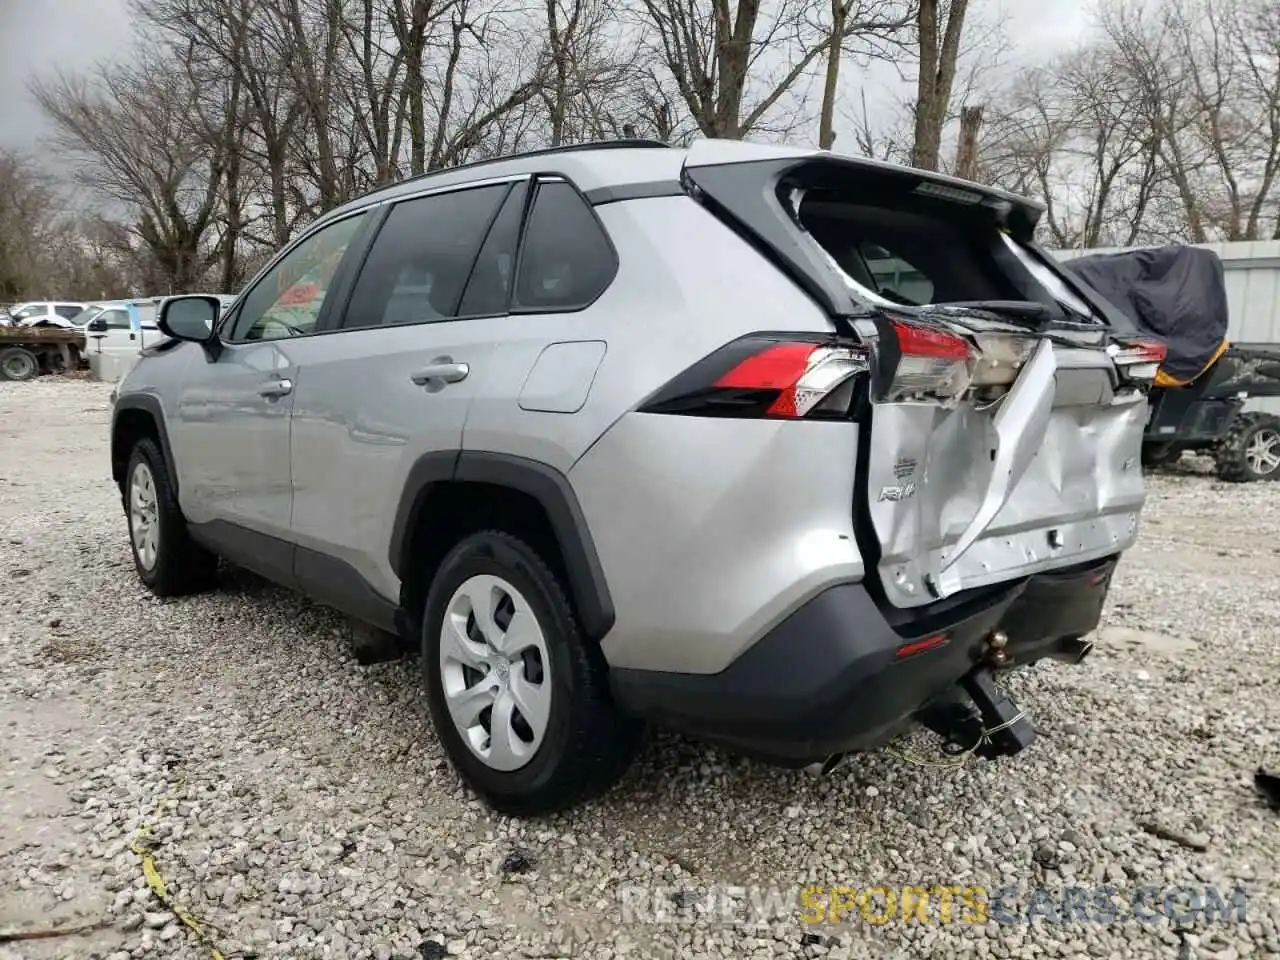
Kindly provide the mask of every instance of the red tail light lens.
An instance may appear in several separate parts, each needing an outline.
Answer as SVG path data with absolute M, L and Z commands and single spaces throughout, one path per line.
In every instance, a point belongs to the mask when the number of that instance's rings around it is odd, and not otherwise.
M 879 333 L 876 399 L 885 402 L 912 400 L 950 401 L 959 398 L 971 384 L 971 349 L 967 340 L 938 326 L 894 317 L 878 321 Z
M 1109 350 L 1114 361 L 1127 379 L 1140 381 L 1154 381 L 1167 353 L 1167 346 L 1163 341 L 1146 338 L 1127 338 L 1113 342 Z
M 858 344 L 830 339 L 782 339 L 767 335 L 756 335 L 735 341 L 675 378 L 640 408 L 642 412 L 678 413 L 689 415 L 782 418 L 848 418 L 855 402 L 854 379 L 869 370 L 867 349 Z

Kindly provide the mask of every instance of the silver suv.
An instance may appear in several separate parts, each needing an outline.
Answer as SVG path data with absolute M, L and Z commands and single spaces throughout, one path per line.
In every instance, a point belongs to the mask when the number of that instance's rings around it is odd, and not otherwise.
M 1017 752 L 1033 735 L 1024 714 L 991 682 L 997 671 L 1051 657 L 1078 661 L 1087 651 L 1118 555 L 1135 540 L 1144 494 L 1139 455 L 1150 385 L 1164 352 L 1032 242 L 1040 208 L 1016 196 L 930 173 L 815 151 L 703 140 L 686 149 L 632 141 L 561 148 L 459 167 L 390 186 L 326 214 L 276 257 L 222 314 L 215 297 L 172 296 L 160 308 L 165 342 L 150 346 L 117 391 L 110 444 L 140 578 L 160 596 L 206 588 L 221 557 L 419 646 L 434 728 L 462 777 L 496 809 L 523 814 L 559 809 L 608 788 L 628 765 L 644 721 L 659 722 L 783 765 L 830 767 L 842 754 L 876 748 L 916 721 L 992 755 Z

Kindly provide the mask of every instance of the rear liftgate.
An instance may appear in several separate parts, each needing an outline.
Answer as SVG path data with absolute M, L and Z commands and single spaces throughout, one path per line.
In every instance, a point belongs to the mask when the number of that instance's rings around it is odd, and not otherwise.
M 1099 342 L 1097 332 L 1087 334 L 1088 346 L 1048 331 L 1034 331 L 954 313 L 945 321 L 887 315 L 859 324 L 867 336 L 875 326 L 871 356 L 871 445 L 868 468 L 886 482 L 869 482 L 867 496 L 875 535 L 882 546 L 914 544 L 912 552 L 881 569 L 885 587 L 903 597 L 923 592 L 917 603 L 942 599 L 964 588 L 956 565 L 1002 511 L 1044 444 L 1058 398 L 1059 349 L 1067 371 L 1090 371 L 1108 387 L 1098 395 L 1098 409 L 1139 402 L 1159 364 L 1164 346 L 1150 341 Z M 997 628 L 985 638 L 978 663 L 960 680 L 959 691 L 921 709 L 919 720 L 947 741 L 944 752 L 994 757 L 1016 754 L 1034 739 L 1034 728 L 1012 697 L 995 686 L 995 673 L 1017 665 L 1006 635 Z M 942 513 L 953 487 L 942 475 L 941 494 L 929 490 L 929 476 L 984 467 L 987 458 L 991 469 L 970 520 L 944 551 L 927 548 L 943 540 Z M 901 445 L 907 421 L 914 421 L 915 450 Z M 902 649 L 922 653 L 931 639 L 911 642 Z M 1054 655 L 1081 660 L 1079 644 Z M 941 462 L 929 462 L 939 452 Z

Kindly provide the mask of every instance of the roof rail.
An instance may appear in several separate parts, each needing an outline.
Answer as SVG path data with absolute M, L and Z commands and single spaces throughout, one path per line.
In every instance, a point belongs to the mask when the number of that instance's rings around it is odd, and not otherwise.
M 458 164 L 429 171 L 379 186 L 349 199 L 346 203 L 365 198 L 392 187 L 451 172 L 470 169 L 511 160 L 590 150 L 653 148 L 671 148 L 670 144 L 660 140 L 645 138 L 620 138 L 611 140 L 586 141 L 525 151 Z

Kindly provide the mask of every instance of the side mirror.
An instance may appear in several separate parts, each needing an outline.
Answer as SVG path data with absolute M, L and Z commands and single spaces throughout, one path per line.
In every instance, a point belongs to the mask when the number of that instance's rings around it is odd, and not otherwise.
M 90 333 L 104 333 L 108 331 L 109 325 L 106 319 L 101 317 L 93 320 L 89 323 L 87 328 Z
M 167 298 L 159 307 L 157 325 L 160 331 L 170 338 L 202 344 L 211 359 L 217 359 L 219 345 L 214 333 L 221 309 L 219 301 L 213 297 L 198 295 L 186 295 Z

